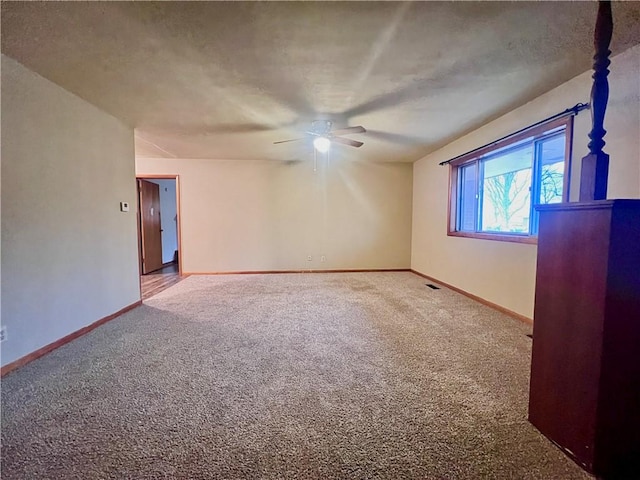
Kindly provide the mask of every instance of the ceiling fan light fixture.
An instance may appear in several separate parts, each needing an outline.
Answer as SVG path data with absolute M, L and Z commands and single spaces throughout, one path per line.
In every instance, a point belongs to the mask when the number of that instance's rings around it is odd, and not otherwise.
M 320 137 L 315 138 L 313 142 L 314 147 L 318 152 L 322 153 L 326 153 L 329 149 L 331 145 L 331 141 L 326 137 L 322 136 L 318 136 Z

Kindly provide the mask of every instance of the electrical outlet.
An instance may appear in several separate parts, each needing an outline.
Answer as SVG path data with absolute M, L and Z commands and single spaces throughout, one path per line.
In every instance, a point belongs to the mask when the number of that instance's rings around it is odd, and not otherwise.
M 307 261 L 309 261 L 309 262 L 313 260 L 312 256 L 310 255 L 307 256 Z
M 6 326 L 2 326 L 0 329 L 0 343 L 5 341 L 6 339 L 7 341 L 7 328 Z
M 326 260 L 326 256 L 324 255 L 322 255 L 320 260 L 321 262 L 325 262 Z

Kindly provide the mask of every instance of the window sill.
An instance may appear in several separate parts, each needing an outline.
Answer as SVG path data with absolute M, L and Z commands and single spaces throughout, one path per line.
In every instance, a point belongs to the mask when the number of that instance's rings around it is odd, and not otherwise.
M 487 233 L 469 232 L 453 231 L 449 231 L 447 235 L 452 236 L 488 240 L 508 242 L 516 243 L 535 244 L 537 245 L 538 241 L 537 236 L 531 236 Z

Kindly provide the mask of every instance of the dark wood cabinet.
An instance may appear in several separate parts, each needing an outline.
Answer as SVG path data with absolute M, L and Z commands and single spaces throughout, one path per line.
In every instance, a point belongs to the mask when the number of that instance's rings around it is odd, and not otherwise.
M 548 205 L 539 208 L 540 215 L 529 410 L 529 421 L 587 470 L 603 478 L 640 478 L 640 200 L 604 200 L 595 202 Z

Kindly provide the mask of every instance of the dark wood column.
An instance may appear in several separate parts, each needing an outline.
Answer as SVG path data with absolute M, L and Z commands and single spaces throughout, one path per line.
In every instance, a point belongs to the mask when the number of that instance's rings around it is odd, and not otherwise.
M 579 201 L 604 200 L 607 196 L 609 157 L 603 150 L 605 144 L 604 137 L 606 133 L 604 126 L 604 120 L 609 94 L 608 76 L 609 72 L 608 67 L 610 63 L 609 56 L 611 52 L 609 48 L 613 30 L 613 21 L 610 1 L 600 1 L 594 37 L 594 43 L 595 51 L 593 69 L 593 83 L 591 93 L 591 107 L 592 129 L 589 135 L 589 154 L 582 159 L 582 165 Z
M 607 69 L 612 28 L 611 3 L 603 0 L 599 6 L 595 37 L 596 50 L 591 101 L 593 127 L 590 134 L 589 153 L 583 160 L 581 178 L 580 202 L 540 206 L 540 211 L 529 411 L 529 421 L 581 466 L 599 478 L 610 479 L 640 478 L 640 200 L 606 200 L 609 156 L 603 152 L 605 130 L 603 124 L 608 96 Z
M 547 205 L 539 209 L 540 216 L 529 409 L 529 421 L 585 469 L 604 478 L 640 478 L 640 200 L 608 200 L 599 202 Z

